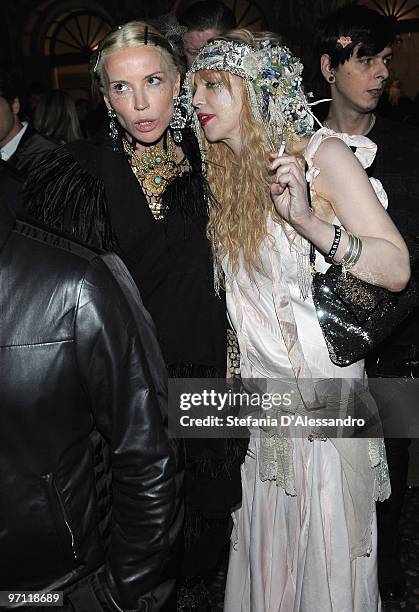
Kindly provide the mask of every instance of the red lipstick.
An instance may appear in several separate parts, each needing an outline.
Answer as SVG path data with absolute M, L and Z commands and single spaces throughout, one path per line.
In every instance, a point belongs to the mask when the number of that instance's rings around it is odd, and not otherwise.
M 215 115 L 211 114 L 202 113 L 198 113 L 197 115 L 198 119 L 200 122 L 201 126 L 205 126 L 211 119 L 215 117 Z

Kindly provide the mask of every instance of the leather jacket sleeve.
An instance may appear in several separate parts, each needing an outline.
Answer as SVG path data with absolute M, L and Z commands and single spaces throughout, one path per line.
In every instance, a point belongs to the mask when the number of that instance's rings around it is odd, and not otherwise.
M 98 257 L 90 263 L 81 287 L 75 321 L 76 355 L 80 375 L 90 400 L 92 412 L 97 428 L 110 445 L 112 477 L 112 506 L 111 541 L 104 570 L 99 576 L 103 593 L 111 609 L 143 611 L 159 610 L 159 597 L 164 600 L 172 585 L 164 584 L 164 569 L 171 547 L 179 529 L 181 520 L 177 495 L 175 458 L 165 430 L 165 422 L 167 405 L 166 372 L 151 319 L 143 307 L 138 291 L 122 262 L 114 254 Z

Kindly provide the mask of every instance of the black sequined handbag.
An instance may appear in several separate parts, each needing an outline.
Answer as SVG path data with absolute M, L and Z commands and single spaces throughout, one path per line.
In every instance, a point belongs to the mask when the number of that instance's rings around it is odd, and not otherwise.
M 315 272 L 312 281 L 312 295 L 318 319 L 328 350 L 331 361 L 336 365 L 344 367 L 363 359 L 368 353 L 388 336 L 419 304 L 419 297 L 415 280 L 411 278 L 408 285 L 403 291 L 396 293 L 364 281 L 343 270 L 341 266 L 331 265 L 325 273 Z M 310 262 L 313 269 L 315 264 L 315 247 L 311 243 L 310 252 Z M 307 182 L 307 194 L 310 207 L 311 203 L 310 187 Z
M 331 265 L 325 273 L 315 272 L 312 283 L 312 293 L 319 323 L 325 339 L 331 361 L 338 366 L 347 366 L 362 359 L 394 330 L 418 305 L 418 294 L 413 278 L 402 292 L 395 293 L 365 282 L 342 270 L 342 266 Z

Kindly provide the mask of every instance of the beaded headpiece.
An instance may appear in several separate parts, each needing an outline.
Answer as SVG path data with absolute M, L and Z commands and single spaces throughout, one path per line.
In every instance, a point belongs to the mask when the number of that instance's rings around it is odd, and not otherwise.
M 249 44 L 231 40 L 217 39 L 206 44 L 200 51 L 186 76 L 184 87 L 185 101 L 193 117 L 193 122 L 196 133 L 199 134 L 199 124 L 192 106 L 192 74 L 200 70 L 228 71 L 245 79 L 254 118 L 265 126 L 271 148 L 276 149 L 279 142 L 312 133 L 315 118 L 310 110 L 308 100 L 302 89 L 302 74 L 303 66 L 299 59 L 293 56 L 287 47 L 280 46 L 267 40 L 262 41 L 256 49 Z

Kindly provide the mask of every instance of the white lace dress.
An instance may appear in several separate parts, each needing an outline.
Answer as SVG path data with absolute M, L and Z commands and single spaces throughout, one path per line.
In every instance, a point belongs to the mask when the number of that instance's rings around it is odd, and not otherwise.
M 389 489 L 381 442 L 363 439 L 329 440 L 298 438 L 291 440 L 290 465 L 281 468 L 276 479 L 261 479 L 261 430 L 253 429 L 249 449 L 241 474 L 243 495 L 241 507 L 232 515 L 234 522 L 224 608 L 225 612 L 376 612 L 381 610 L 377 579 L 375 499 L 388 497 Z M 317 318 L 311 295 L 302 300 L 298 280 L 298 256 L 282 226 L 269 219 L 270 237 L 264 241 L 261 253 L 264 273 L 257 274 L 252 283 L 242 266 L 235 277 L 226 265 L 228 311 L 239 338 L 242 378 L 279 379 L 310 376 L 323 379 L 342 378 L 364 379 L 363 361 L 341 369 L 331 362 Z M 356 155 L 365 168 L 371 164 L 376 152 L 376 146 L 365 137 L 348 137 L 322 129 L 313 136 L 306 150 L 306 158 L 309 168 L 307 177 L 310 182 L 319 171 L 313 167 L 313 156 L 321 141 L 330 136 L 337 136 L 357 149 Z M 384 206 L 386 198 L 378 182 L 373 185 Z M 318 255 L 318 269 L 327 268 L 326 262 Z

